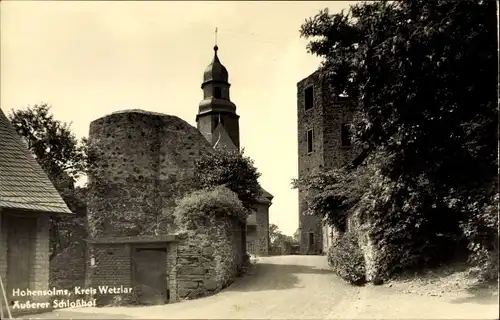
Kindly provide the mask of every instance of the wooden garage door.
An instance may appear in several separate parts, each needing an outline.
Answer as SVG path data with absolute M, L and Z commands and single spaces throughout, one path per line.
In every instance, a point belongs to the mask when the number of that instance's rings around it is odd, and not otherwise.
M 167 260 L 166 248 L 136 248 L 134 254 L 134 277 L 135 287 L 138 293 L 139 302 L 143 304 L 164 304 L 168 302 L 166 266 Z
M 8 263 L 7 268 L 7 293 L 9 301 L 17 300 L 21 301 L 26 300 L 30 297 L 13 296 L 13 290 L 20 289 L 25 290 L 30 288 L 30 273 L 32 266 L 36 233 L 37 219 L 33 218 L 7 217 L 8 248 L 7 259 Z

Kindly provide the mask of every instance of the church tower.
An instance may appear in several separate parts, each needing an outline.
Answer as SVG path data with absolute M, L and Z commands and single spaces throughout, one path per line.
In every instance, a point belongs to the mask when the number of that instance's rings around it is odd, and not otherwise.
M 230 99 L 230 84 L 228 81 L 228 74 L 227 70 L 221 63 L 218 57 L 218 46 L 214 45 L 214 56 L 213 60 L 204 72 L 202 87 L 204 97 L 199 106 L 199 110 L 196 118 L 197 128 L 210 143 L 214 147 L 225 146 L 239 150 L 240 146 L 239 129 L 239 117 L 236 113 L 236 105 Z

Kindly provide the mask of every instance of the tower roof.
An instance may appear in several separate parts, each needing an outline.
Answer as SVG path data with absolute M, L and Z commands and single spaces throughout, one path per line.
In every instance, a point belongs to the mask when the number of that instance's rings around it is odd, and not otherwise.
M 228 82 L 228 74 L 227 70 L 221 63 L 217 55 L 218 47 L 216 44 L 214 47 L 214 56 L 213 60 L 210 64 L 205 70 L 203 77 L 203 82 L 205 83 L 210 81 L 223 82 Z

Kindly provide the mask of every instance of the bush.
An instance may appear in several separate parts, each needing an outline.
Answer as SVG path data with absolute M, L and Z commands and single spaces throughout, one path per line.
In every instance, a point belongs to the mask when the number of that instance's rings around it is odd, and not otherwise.
M 174 212 L 176 226 L 189 229 L 196 228 L 197 222 L 204 222 L 216 216 L 231 216 L 235 217 L 241 221 L 246 221 L 249 212 L 244 208 L 236 193 L 223 186 L 219 186 L 212 189 L 200 190 L 189 193 L 180 200 L 178 202 Z
M 480 278 L 485 281 L 498 279 L 499 267 L 498 259 L 499 253 L 498 240 L 499 242 L 498 225 L 498 206 L 499 194 L 495 193 L 491 198 L 486 200 L 484 204 L 480 205 L 478 203 L 474 203 L 469 206 L 470 214 L 468 220 L 462 226 L 464 233 L 469 240 L 468 248 L 470 252 L 469 261 L 480 269 Z
M 356 285 L 361 285 L 366 282 L 365 275 L 365 266 L 364 257 L 360 247 L 355 233 L 348 232 L 341 237 L 336 243 L 329 248 L 327 256 L 328 262 L 336 274 L 349 283 Z

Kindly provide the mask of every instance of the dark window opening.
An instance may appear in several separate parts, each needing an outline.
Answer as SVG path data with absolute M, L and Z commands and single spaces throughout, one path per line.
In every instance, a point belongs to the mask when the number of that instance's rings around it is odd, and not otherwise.
M 214 96 L 215 98 L 219 98 L 220 99 L 222 95 L 221 90 L 221 88 L 219 87 L 214 87 Z
M 311 249 L 314 245 L 314 233 L 310 232 L 309 234 L 308 241 L 309 239 L 308 244 Z
M 314 104 L 314 95 L 313 86 L 309 86 L 309 87 L 305 89 L 305 110 L 308 110 L 313 108 Z
M 351 134 L 350 130 L 349 125 L 344 123 L 344 124 L 341 125 L 341 145 L 345 147 L 351 146 Z
M 307 152 L 309 153 L 313 152 L 313 130 L 308 130 L 307 133 Z
M 341 221 L 340 222 L 338 226 L 338 230 L 343 233 L 347 232 L 348 228 L 348 221 L 345 217 L 345 219 Z

